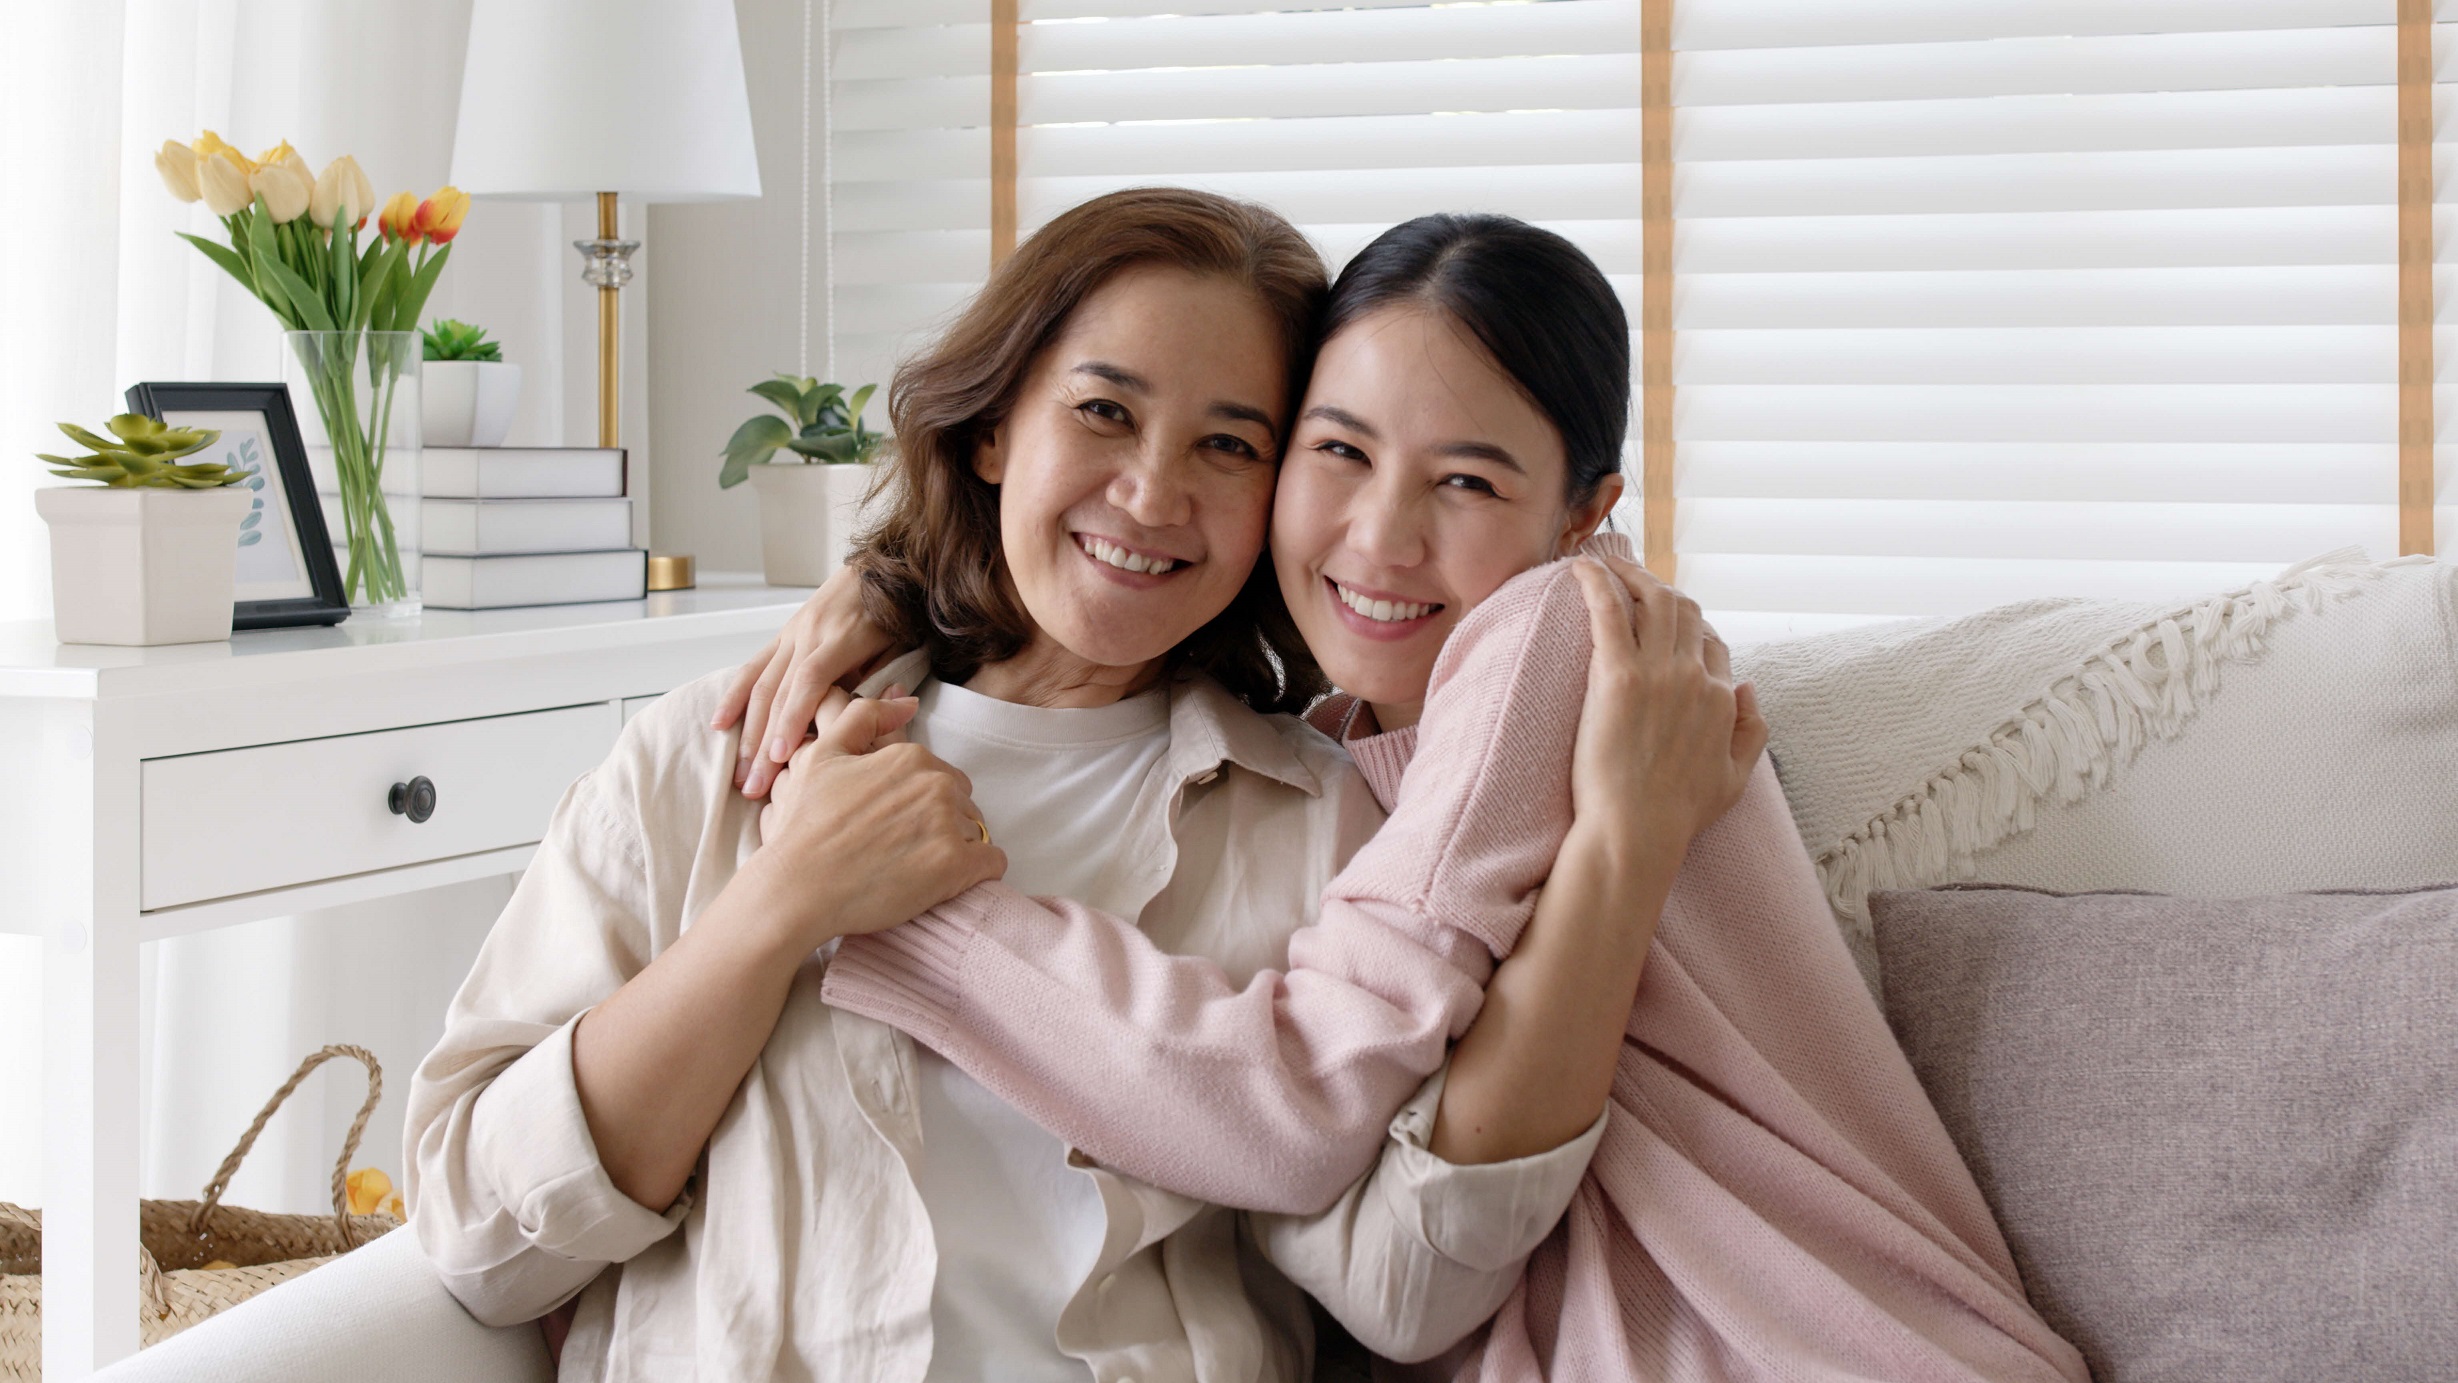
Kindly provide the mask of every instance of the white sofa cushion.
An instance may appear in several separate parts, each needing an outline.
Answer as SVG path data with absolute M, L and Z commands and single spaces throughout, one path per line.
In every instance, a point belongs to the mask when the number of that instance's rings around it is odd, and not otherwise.
M 1960 618 L 1885 625 L 1751 647 L 1736 654 L 1737 672 L 1756 681 L 1772 730 L 1771 749 L 1798 823 L 1856 959 L 1876 986 L 1866 900 L 1874 888 L 1919 888 L 1971 877 L 2062 891 L 2133 888 L 2210 897 L 2331 888 L 2397 888 L 2458 880 L 2458 571 L 2422 558 L 2372 564 L 2351 551 L 2317 559 L 2236 591 L 2167 606 L 2074 600 L 2026 602 Z
M 555 1374 L 535 1325 L 494 1328 L 476 1321 L 447 1291 L 410 1230 L 405 1228 L 270 1290 L 96 1374 L 108 1383 L 435 1383 L 552 1383 Z

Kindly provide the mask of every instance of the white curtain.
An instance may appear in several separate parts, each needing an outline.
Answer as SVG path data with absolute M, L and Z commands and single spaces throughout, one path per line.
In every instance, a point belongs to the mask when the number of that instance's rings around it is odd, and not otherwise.
M 470 0 L 374 5 L 351 0 L 11 0 L 0 8 L 0 102 L 16 135 L 11 176 L 0 180 L 0 577 L 0 621 L 49 616 L 48 543 L 30 496 L 47 478 L 27 457 L 59 446 L 55 420 L 96 421 L 122 410 L 122 389 L 138 380 L 263 380 L 279 378 L 279 327 L 262 307 L 172 233 L 218 231 L 203 208 L 174 202 L 151 166 L 159 143 L 210 128 L 252 153 L 287 138 L 314 165 L 351 152 L 384 196 L 406 188 L 423 195 L 447 180 Z M 370 1046 L 385 1063 L 386 1095 L 357 1161 L 400 1177 L 401 1097 L 510 882 L 490 879 L 365 907 L 270 921 L 146 947 L 144 1194 L 192 1198 L 260 1104 L 303 1054 L 331 1041 Z M 524 369 L 524 399 L 510 444 L 557 445 L 591 439 L 593 308 L 568 242 L 593 233 L 582 208 L 484 202 L 474 208 L 427 312 L 483 324 Z M 40 1062 L 39 948 L 30 938 L 0 938 L 0 1201 L 38 1202 Z M 343 1062 L 312 1079 L 261 1142 L 230 1192 L 234 1204 L 315 1211 L 362 1082 Z M 643 339 L 645 294 L 626 294 L 626 336 Z M 644 390 L 634 390 L 625 429 L 646 437 Z

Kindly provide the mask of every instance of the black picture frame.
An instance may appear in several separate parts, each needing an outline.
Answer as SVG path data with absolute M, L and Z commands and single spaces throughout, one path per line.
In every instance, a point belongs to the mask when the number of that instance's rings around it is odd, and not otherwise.
M 236 600 L 232 628 L 239 630 L 339 623 L 351 614 L 290 394 L 283 383 L 148 381 L 129 386 L 125 395 L 129 410 L 178 425 L 184 415 L 203 413 L 254 413 L 262 419 L 261 432 L 271 451 L 284 505 L 268 508 L 303 572 L 306 589 L 280 596 Z M 242 544 L 251 541 L 243 529 Z

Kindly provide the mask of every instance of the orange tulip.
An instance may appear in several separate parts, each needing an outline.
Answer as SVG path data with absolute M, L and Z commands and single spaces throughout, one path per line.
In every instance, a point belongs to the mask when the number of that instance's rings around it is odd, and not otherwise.
M 379 217 L 380 234 L 410 246 L 418 245 L 425 236 L 416 224 L 416 214 L 419 204 L 411 193 L 404 191 L 396 194 L 386 202 Z
M 439 246 L 447 244 L 457 235 L 470 206 L 469 195 L 450 185 L 446 185 L 417 205 L 414 223 L 419 232 L 428 240 Z

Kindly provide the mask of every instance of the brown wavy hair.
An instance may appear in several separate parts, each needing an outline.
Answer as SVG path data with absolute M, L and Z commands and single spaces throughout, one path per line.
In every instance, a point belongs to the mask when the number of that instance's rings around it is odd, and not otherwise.
M 1293 415 L 1312 364 L 1317 318 L 1328 290 L 1325 269 L 1311 245 L 1283 218 L 1261 207 L 1193 190 L 1147 187 L 1095 198 L 1058 216 L 1020 246 L 937 342 L 896 370 L 888 399 L 894 449 L 881 481 L 887 509 L 848 560 L 862 576 L 865 613 L 901 646 L 927 649 L 935 676 L 961 684 L 982 667 L 1019 654 L 1036 629 L 1015 592 L 1000 543 L 999 490 L 974 471 L 977 447 L 1009 413 L 1035 359 L 1085 298 L 1130 266 L 1161 265 L 1230 280 L 1251 290 L 1277 326 L 1287 366 L 1284 412 Z M 1168 654 L 1172 672 L 1201 671 L 1259 711 L 1297 711 L 1329 688 L 1282 600 L 1267 548 L 1232 604 Z

